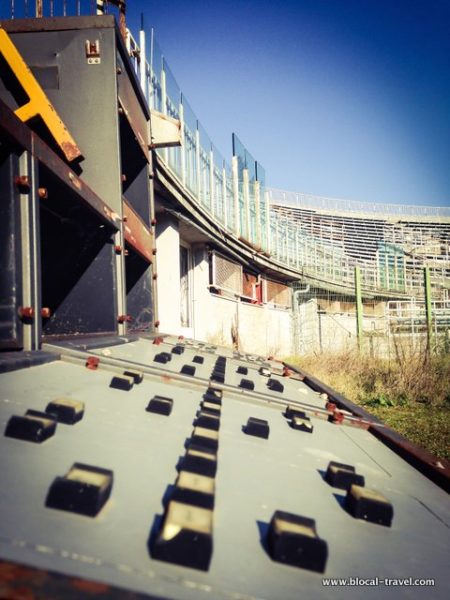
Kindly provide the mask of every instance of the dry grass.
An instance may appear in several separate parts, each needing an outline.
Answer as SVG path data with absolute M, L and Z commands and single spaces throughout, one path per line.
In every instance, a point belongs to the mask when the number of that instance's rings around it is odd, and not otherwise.
M 354 402 L 360 405 L 410 440 L 440 457 L 450 458 L 450 355 L 427 358 L 425 354 L 416 355 L 412 353 L 400 356 L 395 360 L 385 360 L 361 357 L 357 354 L 349 352 L 341 355 L 324 354 L 316 356 L 290 358 L 287 362 L 298 365 Z

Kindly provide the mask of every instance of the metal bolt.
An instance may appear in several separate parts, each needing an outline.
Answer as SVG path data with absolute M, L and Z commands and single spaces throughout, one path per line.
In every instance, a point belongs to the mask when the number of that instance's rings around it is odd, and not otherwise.
M 18 312 L 20 317 L 25 319 L 29 319 L 34 318 L 35 312 L 34 307 L 33 307 L 27 306 L 29 307 L 19 307 Z
M 85 366 L 89 369 L 93 370 L 97 369 L 100 361 L 101 360 L 97 357 L 88 357 Z
M 28 176 L 22 175 L 24 176 L 16 176 L 14 179 L 14 183 L 17 188 L 23 193 L 29 192 L 30 188 L 30 181 Z
M 40 199 L 47 199 L 48 197 L 48 192 L 47 188 L 40 187 L 39 189 L 38 187 L 38 195 Z
M 133 318 L 129 315 L 120 315 L 117 317 L 117 321 L 120 323 L 130 322 L 132 319 Z
M 51 316 L 51 312 L 50 308 L 46 307 L 42 307 L 41 312 L 41 317 L 44 318 L 50 318 Z
M 153 248 L 152 250 L 152 254 L 155 255 L 156 255 L 157 251 L 157 248 Z
M 122 247 L 119 245 L 115 245 L 114 248 L 114 252 L 115 250 L 116 254 L 121 254 L 122 252 Z
M 122 182 L 126 182 L 127 180 L 127 175 L 125 174 L 121 174 L 121 180 Z
M 331 418 L 333 423 L 341 424 L 344 420 L 344 414 L 337 410 L 335 410 Z
M 160 324 L 160 322 L 158 319 L 154 324 L 155 328 L 158 328 Z
M 156 274 L 155 272 L 153 275 L 153 280 L 156 280 L 158 276 L 157 272 Z
M 128 221 L 128 217 L 126 216 L 124 216 L 122 220 L 124 221 L 122 222 L 127 222 Z
M 151 225 L 154 226 L 156 226 L 157 222 L 156 218 L 153 218 L 151 221 Z

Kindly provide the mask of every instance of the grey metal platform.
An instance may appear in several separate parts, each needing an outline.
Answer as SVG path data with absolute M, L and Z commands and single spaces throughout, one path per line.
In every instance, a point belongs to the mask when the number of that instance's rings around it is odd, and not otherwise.
M 361 587 L 323 587 L 322 578 L 435 578 L 432 598 L 448 598 L 449 531 L 450 513 L 447 495 L 361 427 L 333 424 L 324 419 L 324 400 L 301 381 L 275 374 L 285 387 L 283 393 L 266 390 L 267 378 L 256 372 L 260 362 L 236 357 L 228 350 L 192 346 L 188 341 L 167 337 L 159 345 L 145 338 L 86 351 L 64 345 L 43 347 L 61 357 L 53 362 L 2 374 L 0 378 L 0 557 L 6 559 L 164 598 L 185 599 L 277 599 L 361 597 Z M 162 499 L 177 477 L 176 467 L 192 432 L 193 423 L 216 359 L 227 354 L 219 442 L 213 536 L 214 548 L 209 571 L 204 572 L 152 559 L 148 549 L 149 535 L 156 517 L 163 512 Z M 317 534 L 328 542 L 329 556 L 324 575 L 273 562 L 262 544 L 272 515 L 277 508 L 316 519 Z M 113 470 L 114 482 L 111 497 L 97 517 L 91 518 L 45 507 L 45 498 L 54 477 L 64 475 L 75 461 Z M 330 460 L 351 464 L 366 478 L 366 487 L 380 491 L 395 507 L 392 528 L 354 519 L 341 505 L 345 492 L 333 488 L 322 478 Z M 73 426 L 58 423 L 55 435 L 40 445 L 3 436 L 9 417 L 24 414 L 27 409 L 44 410 L 48 402 L 62 396 L 85 402 L 85 417 Z M 286 405 L 297 402 L 311 415 L 313 434 L 292 430 L 283 414 Z M 423 597 L 423 587 L 379 587 L 363 587 L 364 596 Z M 128 391 L 109 388 L 111 378 L 130 368 L 144 372 L 144 380 Z M 270 437 L 266 440 L 243 434 L 242 427 L 251 416 L 269 421 Z M 156 393 L 173 399 L 173 411 L 169 417 L 146 412 L 147 403 Z M 235 372 L 238 365 L 247 365 L 256 385 L 254 393 L 236 387 L 242 377 Z M 185 351 L 164 365 L 153 362 L 155 353 L 171 350 L 177 343 L 185 344 Z M 195 377 L 179 375 L 182 364 L 196 364 Z M 101 358 L 96 370 L 85 368 L 88 356 Z M 192 363 L 194 355 L 204 356 L 203 365 Z M 281 364 L 271 361 L 271 368 L 280 371 Z

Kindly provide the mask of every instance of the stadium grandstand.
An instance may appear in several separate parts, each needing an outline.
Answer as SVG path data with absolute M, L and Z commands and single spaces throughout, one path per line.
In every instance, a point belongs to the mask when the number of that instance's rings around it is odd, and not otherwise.
M 301 283 L 293 286 L 298 292 L 294 315 L 294 348 L 304 353 L 349 347 L 349 338 L 353 337 L 356 308 L 355 269 L 359 270 L 362 298 L 360 334 L 368 337 L 371 353 L 391 355 L 393 334 L 402 335 L 402 342 L 423 349 L 426 329 L 425 267 L 429 275 L 430 302 L 435 338 L 448 336 L 450 320 L 450 209 L 446 207 L 392 205 L 332 199 L 306 194 L 269 189 L 271 224 L 274 243 L 271 251 L 279 260 L 286 261 L 301 271 Z
M 353 286 L 353 270 L 356 265 L 361 267 L 363 288 L 385 296 L 423 295 L 423 267 L 428 266 L 431 272 L 433 296 L 439 300 L 447 300 L 450 283 L 450 208 L 376 204 L 333 199 L 270 189 L 269 193 L 273 230 L 277 231 L 279 220 L 289 235 L 278 237 L 286 241 L 284 250 L 275 244 L 273 250 L 275 255 L 297 266 L 305 276 L 321 281 L 323 288 L 329 283 Z

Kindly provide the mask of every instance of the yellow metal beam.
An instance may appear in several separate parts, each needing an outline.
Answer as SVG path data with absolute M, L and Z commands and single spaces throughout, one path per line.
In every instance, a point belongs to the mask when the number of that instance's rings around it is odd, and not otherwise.
M 29 99 L 27 103 L 16 109 L 15 113 L 24 123 L 35 116 L 40 116 L 49 130 L 55 141 L 61 149 L 68 161 L 72 161 L 82 156 L 80 150 L 50 101 L 25 62 L 5 30 L 0 27 L 0 53 L 7 63 Z

